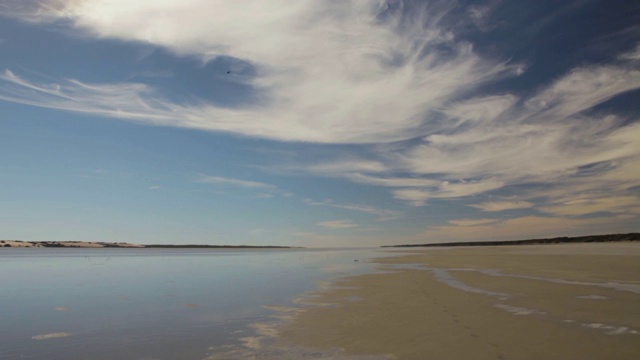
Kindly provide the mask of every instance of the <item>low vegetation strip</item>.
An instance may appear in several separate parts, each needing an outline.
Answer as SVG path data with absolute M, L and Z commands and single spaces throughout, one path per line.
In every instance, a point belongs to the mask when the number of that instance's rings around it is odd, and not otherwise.
M 573 243 L 613 242 L 634 241 L 640 241 L 640 233 L 628 233 L 624 234 L 617 234 L 597 235 L 574 237 L 562 237 L 538 239 L 516 240 L 494 241 L 470 242 L 471 241 L 463 242 L 433 243 L 421 244 L 411 244 L 399 245 L 381 246 L 384 247 L 444 247 L 467 246 L 494 246 L 517 245 L 531 245 L 550 244 Z

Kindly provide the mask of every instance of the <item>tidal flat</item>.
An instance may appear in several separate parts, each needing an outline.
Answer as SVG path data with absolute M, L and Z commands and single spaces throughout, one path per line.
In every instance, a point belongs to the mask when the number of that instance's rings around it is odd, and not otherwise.
M 0 253 L 1 290 L 0 297 L 0 359 L 248 359 L 332 359 L 355 360 L 399 359 L 637 359 L 640 355 L 640 243 L 601 243 L 593 244 L 411 249 L 254 250 L 172 249 L 6 249 Z
M 640 359 L 640 243 L 604 243 L 599 244 L 585 244 L 432 249 L 403 251 L 401 256 L 374 260 L 383 272 L 340 279 L 324 290 L 309 293 L 305 301 L 310 305 L 295 314 L 292 321 L 279 329 L 280 343 L 318 349 L 341 349 L 344 356 L 374 356 L 395 359 Z

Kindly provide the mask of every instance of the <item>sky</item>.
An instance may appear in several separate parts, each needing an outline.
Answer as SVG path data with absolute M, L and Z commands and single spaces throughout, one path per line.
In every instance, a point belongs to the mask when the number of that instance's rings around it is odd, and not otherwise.
M 593 0 L 450 1 L 346 0 L 233 0 L 1 0 L 0 5 L 0 238 L 32 241 L 102 241 L 147 244 L 231 244 L 354 247 L 398 244 L 521 239 L 640 231 L 640 2 Z

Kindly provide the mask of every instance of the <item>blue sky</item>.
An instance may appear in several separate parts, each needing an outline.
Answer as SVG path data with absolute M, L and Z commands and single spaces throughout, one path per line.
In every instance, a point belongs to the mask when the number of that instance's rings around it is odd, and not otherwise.
M 366 1 L 54 0 L 9 0 L 0 2 L 0 239 L 71 240 L 164 243 L 287 245 L 322 247 L 508 239 L 640 231 L 640 3 L 633 1 Z

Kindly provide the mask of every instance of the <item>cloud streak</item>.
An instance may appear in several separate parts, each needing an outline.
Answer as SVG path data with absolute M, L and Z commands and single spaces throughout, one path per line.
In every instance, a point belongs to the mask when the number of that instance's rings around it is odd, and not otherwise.
M 227 185 L 241 187 L 259 189 L 276 189 L 276 186 L 264 183 L 252 181 L 242 180 L 233 178 L 214 176 L 210 176 L 202 175 L 196 182 L 203 183 Z
M 328 221 L 320 222 L 316 225 L 323 227 L 331 229 L 346 229 L 358 227 L 359 225 L 354 223 L 350 220 L 335 220 L 333 221 Z
M 417 144 L 375 152 L 379 158 L 367 160 L 366 164 L 377 164 L 375 171 L 367 171 L 366 167 L 354 166 L 351 171 L 325 163 L 321 165 L 326 174 L 341 177 L 355 182 L 395 188 L 391 190 L 392 196 L 415 206 L 423 206 L 432 198 L 468 198 L 499 191 L 510 193 L 514 200 L 469 204 L 484 211 L 534 208 L 535 201 L 550 205 L 543 210 L 560 215 L 582 215 L 599 211 L 620 212 L 615 200 L 624 197 L 626 203 L 640 203 L 637 195 L 629 194 L 627 189 L 640 186 L 640 181 L 628 175 L 637 172 L 640 159 L 640 125 L 637 118 L 609 113 L 605 109 L 593 110 L 608 100 L 632 90 L 640 89 L 640 71 L 631 63 L 625 61 L 612 65 L 593 66 L 575 69 L 527 98 L 518 98 L 511 94 L 477 97 L 455 103 L 443 110 L 455 126 L 452 130 L 426 136 Z M 574 196 L 596 206 L 584 207 L 594 211 L 560 210 L 549 192 L 564 193 L 562 198 Z M 391 175 L 399 172 L 408 174 L 412 177 L 399 178 Z M 516 194 L 509 189 L 516 185 L 521 186 Z
M 402 6 L 391 6 L 384 1 L 303 2 L 275 1 L 212 2 L 207 0 L 180 2 L 135 1 L 60 0 L 46 4 L 32 3 L 23 6 L 13 2 L 2 12 L 41 24 L 71 23 L 74 29 L 89 36 L 147 43 L 163 47 L 183 56 L 197 56 L 206 61 L 221 56 L 234 58 L 254 66 L 258 75 L 244 78 L 244 83 L 260 94 L 260 101 L 237 108 L 225 108 L 207 104 L 192 106 L 179 105 L 161 97 L 150 86 L 139 83 L 88 84 L 78 79 L 46 84 L 26 79 L 8 71 L 1 77 L 0 99 L 37 106 L 96 114 L 155 125 L 184 127 L 287 141 L 306 141 L 324 143 L 367 143 L 403 140 L 449 127 L 433 114 L 440 108 L 479 85 L 514 72 L 515 67 L 483 59 L 474 52 L 472 44 L 456 38 L 444 19 L 450 7 L 441 2 L 405 11 Z
M 309 199 L 305 199 L 303 202 L 311 206 L 322 206 L 329 207 L 368 214 L 379 216 L 378 221 L 385 221 L 394 220 L 400 218 L 403 214 L 402 212 L 398 211 L 378 208 L 373 206 L 358 204 L 347 204 L 337 203 L 331 200 L 320 201 L 316 201 Z
M 534 205 L 533 203 L 526 201 L 493 201 L 491 202 L 485 202 L 477 204 L 470 204 L 469 206 L 480 209 L 484 211 L 492 212 L 496 212 L 515 209 L 524 209 L 533 207 Z
M 493 224 L 498 222 L 501 220 L 495 219 L 488 219 L 484 218 L 486 219 L 468 219 L 450 220 L 449 223 L 456 226 L 461 226 L 465 227 L 470 226 L 476 226 Z

